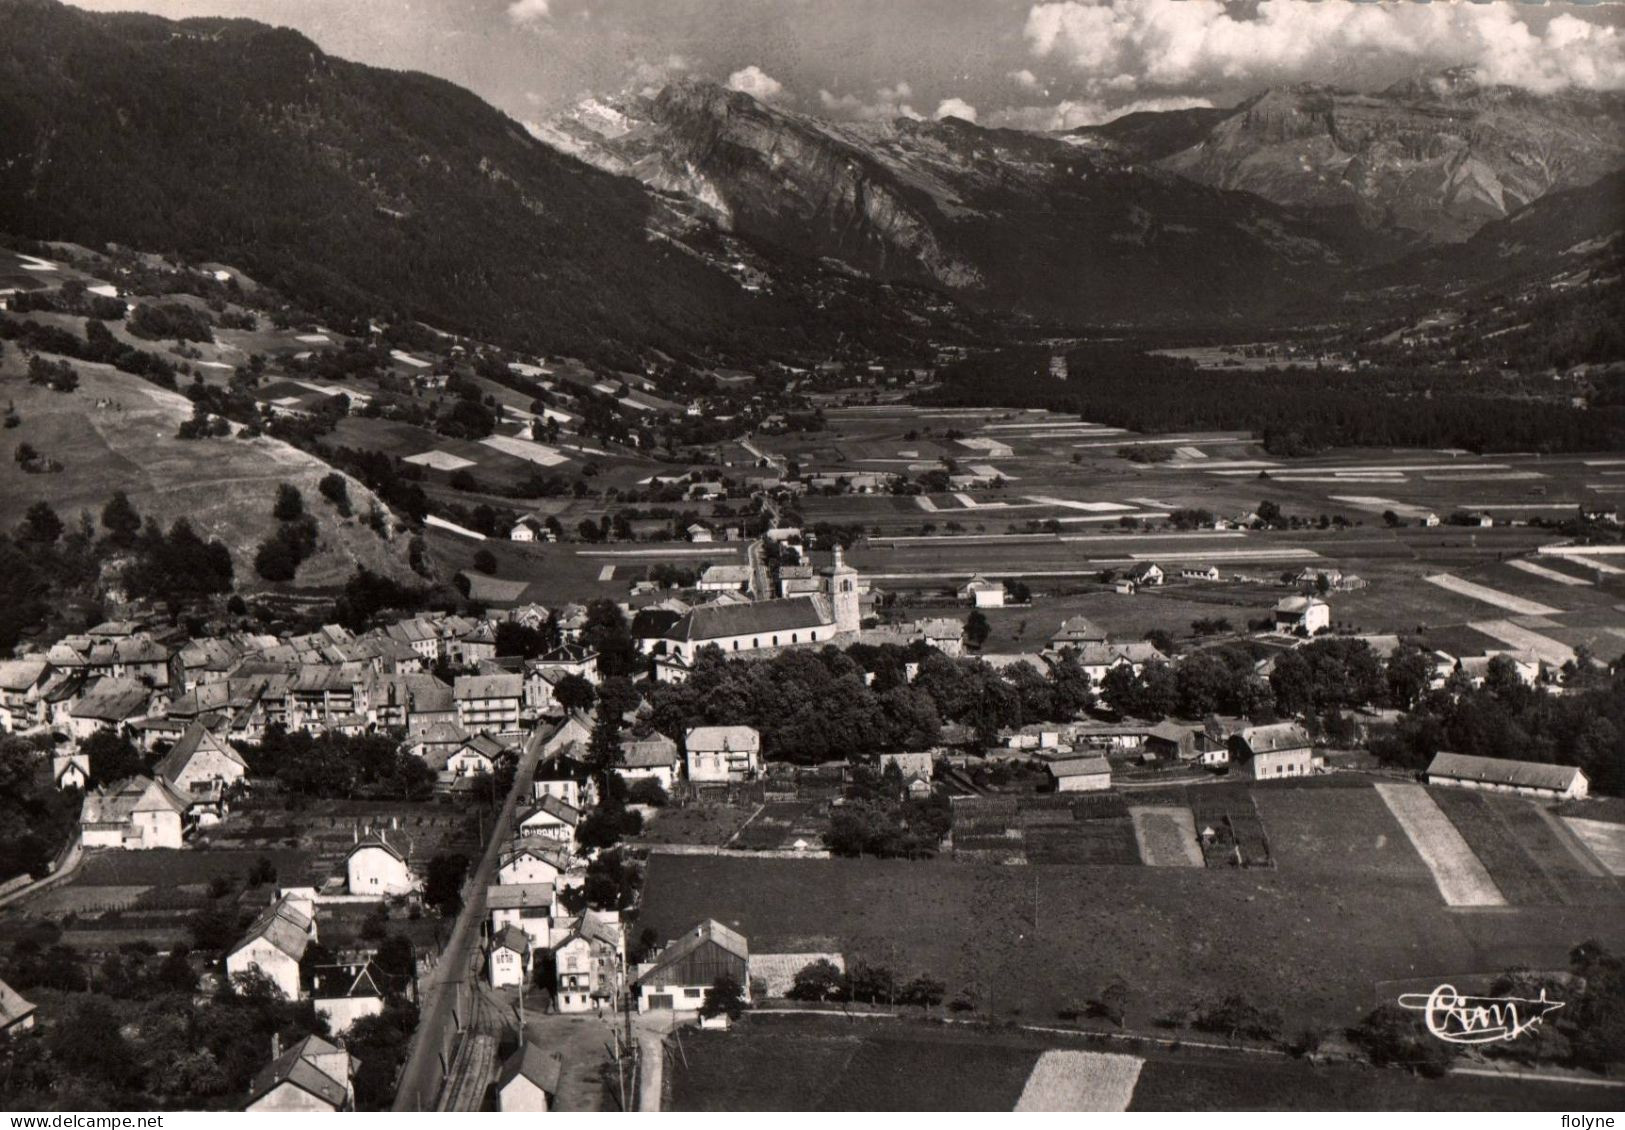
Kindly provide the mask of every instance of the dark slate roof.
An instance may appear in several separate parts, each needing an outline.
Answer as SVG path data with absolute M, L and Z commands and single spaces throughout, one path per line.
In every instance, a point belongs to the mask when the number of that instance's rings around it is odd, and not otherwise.
M 816 596 L 797 596 L 781 599 L 726 605 L 707 605 L 695 608 L 679 619 L 664 635 L 665 639 L 688 642 L 765 633 L 806 630 L 829 625 L 833 618 L 824 599 Z
M 550 1096 L 557 1094 L 561 1070 L 561 1061 L 556 1053 L 550 1054 L 537 1045 L 527 1043 L 518 1048 L 505 1062 L 497 1082 L 497 1088 L 500 1092 L 521 1075 Z

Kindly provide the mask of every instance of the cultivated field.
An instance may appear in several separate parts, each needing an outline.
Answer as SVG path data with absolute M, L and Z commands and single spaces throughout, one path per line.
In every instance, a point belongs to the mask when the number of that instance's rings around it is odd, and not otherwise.
M 1130 808 L 1141 858 L 1150 866 L 1203 867 L 1204 860 L 1190 809 L 1178 807 Z
M 1470 847 L 1425 789 L 1418 785 L 1385 783 L 1374 786 L 1402 827 L 1433 876 L 1442 897 L 1451 907 L 1504 905 L 1506 900 Z
M 1014 1108 L 1018 1112 L 1045 1111 L 1057 1112 L 1124 1111 L 1128 1109 L 1144 1061 L 1137 1056 L 1070 1050 L 1048 1050 L 1041 1053 Z
M 1613 876 L 1625 876 L 1625 825 L 1614 823 L 1569 817 L 1565 822 Z

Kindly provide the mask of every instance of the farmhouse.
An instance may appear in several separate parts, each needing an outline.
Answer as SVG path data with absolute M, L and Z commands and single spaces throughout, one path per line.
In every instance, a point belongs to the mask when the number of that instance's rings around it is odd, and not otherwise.
M 226 955 L 225 964 L 228 977 L 252 971 L 260 973 L 277 986 L 289 1001 L 300 999 L 300 964 L 310 943 L 317 939 L 316 921 L 285 894 L 254 921 L 245 934 Z
M 973 577 L 959 591 L 959 599 L 968 601 L 978 608 L 996 608 L 1003 607 L 1005 602 L 1005 587 L 1002 583 L 990 581 L 982 576 L 978 575 Z
M 109 677 L 98 679 L 69 710 L 69 727 L 71 735 L 76 741 L 84 741 L 100 730 L 106 728 L 118 730 L 146 712 L 153 692 L 149 687 L 132 679 Z
M 346 967 L 318 970 L 313 977 L 312 1002 L 317 1013 L 328 1018 L 331 1033 L 342 1037 L 357 1020 L 381 1013 L 385 1004 L 381 984 L 383 976 L 369 960 L 358 969 Z
M 350 1110 L 354 1103 L 353 1074 L 356 1066 L 348 1052 L 312 1034 L 300 1041 L 284 1053 L 274 1056 L 272 1062 L 254 1077 L 249 1090 L 249 1100 L 245 1109 L 252 1112 L 329 1112 Z
M 1436 755 L 1426 771 L 1427 783 L 1557 800 L 1586 798 L 1590 789 L 1587 776 L 1577 767 L 1518 761 L 1441 752 Z
M 656 780 L 663 789 L 670 790 L 677 778 L 682 762 L 675 741 L 658 733 L 646 739 L 623 744 L 621 761 L 614 767 L 617 774 L 628 783 L 645 779 Z
M 1143 562 L 1130 569 L 1127 576 L 1138 587 L 1159 586 L 1165 582 L 1165 572 L 1160 566 L 1153 562 Z
M 184 817 L 189 804 L 163 780 L 136 776 L 108 786 L 99 787 L 85 795 L 80 812 L 81 840 L 84 847 L 104 847 L 128 850 L 175 849 L 182 848 Z
M 1274 624 L 1277 631 L 1314 635 L 1330 626 L 1330 607 L 1325 601 L 1315 597 L 1303 596 L 1291 596 L 1283 599 L 1276 604 L 1274 611 Z
M 706 991 L 719 976 L 730 976 L 743 988 L 747 999 L 750 991 L 749 974 L 749 946 L 744 936 L 708 918 L 660 951 L 653 961 L 642 966 L 636 985 L 639 1012 L 657 1009 L 696 1011 L 703 1004 Z
M 1243 728 L 1230 739 L 1232 760 L 1245 765 L 1248 775 L 1257 781 L 1285 776 L 1306 776 L 1313 772 L 1312 742 L 1306 730 L 1295 721 Z
M 459 724 L 471 731 L 512 731 L 518 729 L 521 700 L 523 696 L 523 678 L 516 674 L 460 676 L 454 681 L 453 694 Z
M 381 898 L 407 894 L 417 889 L 418 884 L 405 855 L 395 846 L 388 842 L 386 833 L 381 831 L 357 840 L 345 859 L 347 889 L 351 895 L 369 895 Z
M 53 754 L 52 761 L 53 782 L 58 789 L 78 788 L 83 789 L 88 781 L 90 768 L 89 755 L 81 753 Z
M 688 779 L 695 782 L 734 782 L 752 779 L 761 769 L 760 733 L 751 726 L 696 726 L 686 732 L 684 742 L 687 758 Z
M 155 772 L 179 794 L 191 800 L 194 808 L 202 804 L 214 804 L 217 816 L 220 795 L 223 790 L 239 784 L 247 772 L 247 762 L 231 745 L 200 723 L 194 722 L 185 731 L 169 752 L 156 765 Z
M 561 1059 L 557 1053 L 548 1053 L 536 1044 L 523 1043 L 504 1063 L 495 1085 L 498 1109 L 505 1113 L 542 1113 L 548 1111 L 557 1096 L 561 1072 Z
M 528 983 L 531 966 L 532 947 L 530 938 L 525 932 L 517 927 L 511 925 L 505 927 L 493 937 L 487 948 L 488 978 L 493 987 L 523 986 Z
M 1046 767 L 1055 792 L 1079 792 L 1108 790 L 1111 786 L 1111 766 L 1104 757 L 1069 757 L 1050 762 Z
M 1196 728 L 1169 719 L 1155 725 L 1145 738 L 1145 750 L 1160 758 L 1175 758 L 1186 760 L 1195 758 Z
M 712 565 L 703 571 L 698 579 L 695 587 L 701 592 L 744 592 L 748 590 L 753 580 L 753 569 L 748 565 Z
M 1097 687 L 1110 671 L 1119 667 L 1127 667 L 1136 675 L 1140 674 L 1149 662 L 1167 662 L 1166 657 L 1152 644 L 1143 640 L 1124 643 L 1091 643 L 1078 646 L 1074 653 L 1079 665 Z
M 495 775 L 499 761 L 507 751 L 501 742 L 487 734 L 480 733 L 466 741 L 450 754 L 444 766 L 445 771 L 455 777 L 477 776 L 481 774 Z

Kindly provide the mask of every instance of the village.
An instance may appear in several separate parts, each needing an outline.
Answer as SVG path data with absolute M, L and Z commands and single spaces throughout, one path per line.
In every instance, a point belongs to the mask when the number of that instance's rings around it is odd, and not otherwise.
M 1513 648 L 1461 656 L 1387 636 L 1334 631 L 1341 595 L 1366 587 L 1356 576 L 1310 567 L 1280 575 L 1271 615 L 1249 626 L 1246 649 L 1202 650 L 1160 636 L 1120 640 L 1082 613 L 1064 616 L 1037 646 L 998 648 L 987 618 L 1017 606 L 1041 621 L 1045 602 L 1020 581 L 977 574 L 941 590 L 952 604 L 913 620 L 834 543 L 816 549 L 800 529 L 775 529 L 746 546 L 745 563 L 632 581 L 623 600 L 413 614 L 358 633 L 332 623 L 309 633 L 188 636 L 155 619 L 108 621 L 0 665 L 0 723 L 53 791 L 78 800 L 60 848 L 0 889 L 0 926 L 17 966 L 42 919 L 62 920 L 51 955 L 88 965 L 146 945 L 178 981 L 311 1008 L 303 1037 L 278 1024 L 242 1091 L 247 1110 L 651 1108 L 674 1102 L 663 1041 L 685 1021 L 724 1031 L 750 1008 L 836 1001 L 996 1019 L 983 968 L 881 969 L 871 932 L 852 933 L 846 909 L 808 920 L 839 868 L 890 857 L 931 887 L 992 864 L 1007 874 L 1106 868 L 1181 883 L 1181 869 L 1292 876 L 1296 852 L 1345 822 L 1352 803 L 1394 831 L 1383 853 L 1409 852 L 1407 875 L 1446 907 L 1545 908 L 1568 945 L 1617 933 L 1625 824 L 1594 802 L 1582 767 L 1440 751 L 1418 763 L 1374 756 L 1408 711 L 1461 702 L 1608 694 L 1594 661 L 1559 666 Z M 1100 581 L 1100 601 L 1219 581 L 1218 569 L 1143 563 Z M 38 985 L 54 1010 L 75 977 L 36 972 L 37 984 L 0 989 L 8 1033 L 30 1028 Z M 803 905 L 773 920 L 782 869 L 805 869 Z M 379 1049 L 377 1031 L 415 1009 L 416 1033 Z M 1099 984 L 1086 1016 L 1124 1019 Z M 1283 1039 L 1278 1020 L 1255 1027 L 1254 1041 Z M 1315 1017 L 1316 1045 L 1334 1042 L 1325 1014 Z M 1396 976 L 1381 954 L 1365 976 Z

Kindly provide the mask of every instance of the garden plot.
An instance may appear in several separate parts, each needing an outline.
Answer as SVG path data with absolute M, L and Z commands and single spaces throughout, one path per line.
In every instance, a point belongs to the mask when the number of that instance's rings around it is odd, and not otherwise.
M 1614 876 L 1625 876 L 1625 825 L 1603 821 L 1570 817 L 1563 817 L 1564 822 L 1596 857 L 1599 862 Z
M 1050 1112 L 1127 1111 L 1144 1061 L 1137 1056 L 1068 1050 L 1048 1050 L 1040 1055 L 1014 1108 L 1016 1112 L 1045 1111 Z
M 427 467 L 437 470 L 449 472 L 477 465 L 472 461 L 445 451 L 435 450 L 404 457 L 403 462 Z
M 1528 600 L 1459 578 L 1451 574 L 1441 573 L 1423 578 L 1429 583 L 1459 595 L 1470 597 L 1520 615 L 1559 615 L 1562 610 L 1551 606 Z
M 1141 858 L 1146 865 L 1164 867 L 1204 867 L 1203 854 L 1198 841 L 1193 816 L 1189 807 L 1133 807 L 1129 809 L 1132 818 L 1135 835 Z
M 1474 621 L 1470 626 L 1474 629 L 1519 650 L 1532 652 L 1545 662 L 1558 666 L 1575 660 L 1575 653 L 1572 648 L 1550 637 L 1520 626 L 1508 620 Z
M 557 448 L 516 437 L 492 435 L 479 441 L 484 445 L 520 459 L 546 467 L 556 466 L 567 461 L 567 457 L 561 454 Z
M 1577 587 L 1588 586 L 1593 583 L 1582 578 L 1572 576 L 1527 560 L 1512 560 L 1507 563 L 1514 569 L 1563 585 Z
M 1380 783 L 1375 788 L 1431 872 L 1440 894 L 1449 906 L 1505 906 L 1507 901 L 1461 835 L 1422 786 L 1411 784 Z

